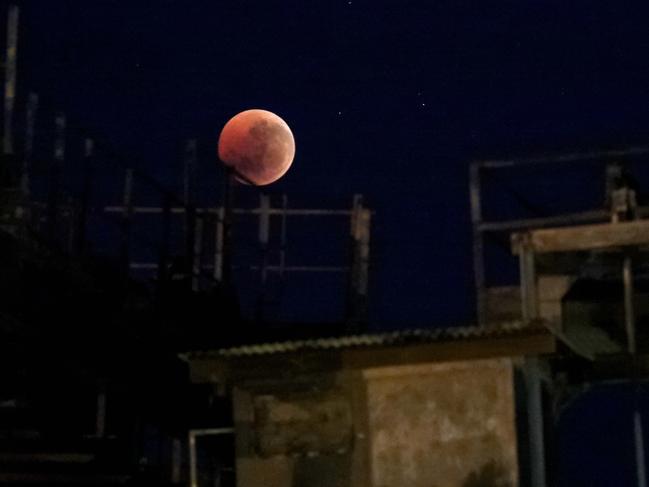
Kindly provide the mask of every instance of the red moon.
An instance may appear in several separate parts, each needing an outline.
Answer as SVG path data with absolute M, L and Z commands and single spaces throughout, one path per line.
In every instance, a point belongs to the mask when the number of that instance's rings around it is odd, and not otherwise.
M 239 113 L 227 122 L 221 132 L 218 143 L 218 156 L 224 164 L 234 170 L 236 177 L 242 182 L 257 185 L 266 185 L 276 181 L 284 175 L 291 166 L 295 153 L 295 144 L 292 132 L 284 120 L 271 112 L 259 109 L 251 109 Z

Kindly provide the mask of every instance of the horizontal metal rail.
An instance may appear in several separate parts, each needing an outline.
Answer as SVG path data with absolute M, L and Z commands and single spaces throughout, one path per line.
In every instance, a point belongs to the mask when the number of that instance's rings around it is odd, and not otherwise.
M 276 272 L 324 272 L 341 273 L 349 271 L 349 267 L 345 266 L 284 266 L 272 265 L 264 267 L 265 271 Z M 157 270 L 159 266 L 159 263 L 149 262 L 130 262 L 130 268 L 134 270 Z M 234 266 L 235 269 L 239 269 L 243 268 L 257 271 L 261 269 L 261 266 L 250 265 L 252 266 Z M 200 268 L 207 270 L 212 269 L 213 265 L 204 265 Z
M 189 433 L 190 439 L 191 437 L 206 436 L 214 436 L 221 435 L 234 434 L 234 427 L 223 427 L 221 428 L 216 428 L 194 429 L 190 430 Z
M 572 153 L 562 155 L 534 157 L 515 159 L 506 159 L 477 161 L 473 163 L 482 168 L 497 168 L 512 167 L 520 165 L 573 162 L 580 161 L 600 159 L 610 159 L 615 158 L 649 154 L 649 147 L 645 146 L 637 146 L 619 150 L 601 151 L 592 151 Z
M 239 208 L 232 209 L 235 214 L 261 215 L 259 214 L 295 216 L 351 216 L 353 210 L 310 209 L 257 208 L 248 209 Z M 115 213 L 122 214 L 126 212 L 130 214 L 160 214 L 164 213 L 165 209 L 161 207 L 155 207 L 135 206 L 130 208 L 122 206 L 108 206 L 103 209 L 108 213 Z M 197 208 L 193 211 L 198 214 L 219 214 L 220 207 L 208 207 L 206 208 Z M 184 214 L 186 211 L 185 207 L 172 207 L 168 211 L 173 214 Z

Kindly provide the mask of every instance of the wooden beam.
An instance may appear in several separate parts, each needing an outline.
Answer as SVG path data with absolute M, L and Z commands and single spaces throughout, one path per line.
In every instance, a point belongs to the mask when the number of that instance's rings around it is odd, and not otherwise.
M 516 255 L 520 252 L 522 242 L 528 234 L 527 243 L 535 253 L 566 252 L 605 249 L 613 249 L 623 247 L 649 245 L 649 220 L 638 220 L 626 222 L 597 224 L 569 227 L 533 230 L 527 233 L 517 233 L 512 235 L 512 250 Z

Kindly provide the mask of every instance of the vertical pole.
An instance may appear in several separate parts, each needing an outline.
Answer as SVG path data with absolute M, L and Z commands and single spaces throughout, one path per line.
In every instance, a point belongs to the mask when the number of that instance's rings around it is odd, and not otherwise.
M 366 319 L 367 290 L 368 284 L 369 250 L 369 230 L 370 226 L 371 212 L 363 207 L 362 196 L 357 194 L 354 197 L 350 223 L 351 223 L 352 259 L 350 271 L 350 287 L 348 301 L 348 321 L 354 332 Z
M 63 162 L 65 155 L 65 141 L 66 119 L 65 115 L 62 113 L 57 113 L 55 120 L 55 127 L 56 135 L 54 151 L 54 159 L 59 162 Z
M 26 118 L 25 135 L 24 148 L 23 165 L 21 173 L 21 189 L 24 199 L 28 199 L 30 195 L 30 175 L 33 157 L 33 146 L 34 142 L 36 117 L 38 106 L 38 95 L 34 93 L 30 93 L 28 98 L 26 112 Z
M 221 282 L 223 278 L 223 257 L 224 235 L 224 230 L 225 208 L 221 206 L 217 208 L 215 235 L 215 246 L 214 263 L 213 276 L 216 281 Z
M 36 113 L 38 104 L 38 96 L 31 92 L 28 97 L 26 108 L 23 156 L 22 165 L 20 172 L 20 183 L 21 206 L 22 210 L 20 214 L 23 224 L 22 228 L 24 232 L 27 227 L 34 222 L 33 215 L 34 208 L 32 207 L 30 195 L 31 191 L 30 176 L 33 158 L 33 149 Z
M 625 255 L 623 262 L 623 275 L 624 297 L 625 325 L 627 336 L 628 351 L 632 355 L 636 354 L 635 311 L 633 302 L 634 296 L 633 273 L 632 264 L 632 260 L 629 255 Z
M 189 453 L 190 484 L 190 487 L 198 487 L 197 469 L 196 446 L 196 436 L 193 431 L 190 431 L 188 435 Z
M 95 434 L 97 438 L 104 438 L 106 431 L 106 389 L 104 384 L 102 384 L 98 392 L 97 397 L 96 431 Z
M 129 254 L 130 250 L 130 243 L 131 221 L 133 201 L 132 202 L 133 182 L 133 168 L 128 168 L 125 173 L 123 193 L 123 201 L 122 205 L 123 209 L 122 220 L 122 257 L 126 275 L 128 275 L 130 266 L 130 258 Z
M 63 113 L 58 113 L 55 118 L 55 132 L 54 155 L 50 171 L 48 206 L 48 235 L 53 242 L 56 238 L 56 234 L 58 215 L 60 181 L 65 154 L 65 139 L 66 119 Z
M 234 194 L 236 179 L 232 169 L 225 167 L 224 196 L 223 241 L 222 250 L 223 260 L 222 265 L 223 269 L 222 276 L 222 280 L 231 291 L 232 284 L 232 272 L 233 232 Z
M 280 239 L 279 262 L 279 275 L 280 281 L 284 279 L 286 263 L 286 256 L 287 234 L 287 227 L 288 199 L 286 194 L 282 194 L 282 209 L 280 226 Z
M 66 209 L 65 214 L 67 218 L 67 227 L 68 231 L 67 246 L 67 250 L 70 255 L 72 255 L 77 247 L 75 246 L 77 239 L 77 219 L 78 217 L 74 199 L 68 194 L 65 199 L 65 207 Z
M 267 255 L 270 231 L 270 197 L 266 194 L 260 194 L 258 239 L 261 253 L 261 258 L 260 277 L 262 285 L 265 285 L 267 278 Z
M 92 181 L 93 163 L 92 161 L 94 149 L 94 140 L 87 137 L 84 141 L 83 168 L 83 174 L 81 200 L 78 225 L 77 240 L 77 250 L 81 256 L 86 254 L 86 234 L 91 191 L 92 187 Z
M 186 141 L 184 152 L 183 186 L 183 198 L 186 205 L 192 205 L 194 202 L 195 178 L 196 155 L 197 143 L 196 139 L 190 139 Z
M 200 281 L 202 269 L 202 253 L 203 235 L 204 223 L 203 218 L 197 218 L 195 222 L 195 236 L 193 240 L 194 244 L 193 250 L 192 273 L 192 290 L 196 292 L 200 290 Z
M 358 245 L 359 235 L 359 216 L 362 203 L 362 196 L 356 193 L 353 198 L 352 210 L 350 218 L 350 232 L 352 247 L 352 256 L 350 270 L 348 304 L 348 314 L 347 318 L 348 324 L 353 330 L 357 324 L 358 302 L 359 263 L 359 249 Z
M 188 139 L 185 146 L 184 159 L 183 184 L 183 197 L 184 201 L 187 206 L 193 206 L 195 202 L 196 168 L 196 159 L 197 143 L 196 139 Z
M 186 206 L 185 209 L 185 257 L 184 267 L 182 271 L 184 275 L 191 275 L 193 272 L 193 265 L 196 258 L 196 252 L 195 254 L 196 244 L 195 238 L 196 236 L 196 230 L 197 222 L 196 209 L 191 206 Z
M 185 207 L 185 223 L 184 227 L 185 233 L 187 264 L 187 268 L 186 272 L 192 273 L 193 263 L 195 259 L 195 232 L 196 220 L 195 197 L 194 198 L 195 186 L 196 152 L 197 143 L 195 139 L 191 139 L 186 142 L 184 154 L 183 189 L 183 196 Z
M 527 401 L 529 432 L 530 455 L 531 465 L 531 487 L 546 487 L 545 454 L 543 416 L 541 381 L 539 359 L 536 357 L 527 357 L 525 363 L 525 371 L 527 394 Z
M 480 165 L 477 161 L 470 164 L 469 172 L 471 219 L 473 231 L 473 253 L 474 275 L 474 282 L 477 304 L 477 318 L 479 325 L 486 326 L 486 313 L 487 307 L 485 286 L 486 284 L 485 271 L 483 234 L 481 229 L 482 217 L 481 185 L 480 178 Z
M 258 229 L 258 238 L 260 253 L 260 271 L 259 275 L 260 281 L 260 286 L 257 304 L 257 321 L 263 321 L 266 293 L 268 254 L 268 247 L 270 231 L 270 197 L 266 194 L 260 194 Z
M 634 433 L 636 469 L 637 475 L 637 483 L 638 487 L 647 487 L 646 471 L 645 464 L 644 446 L 643 433 L 642 416 L 637 404 L 634 413 Z
M 635 360 L 637 351 L 636 340 L 634 299 L 634 289 L 632 259 L 630 255 L 626 254 L 623 261 L 623 277 L 624 297 L 625 325 L 627 336 L 628 353 L 634 358 L 634 369 L 636 366 Z M 636 384 L 635 392 L 634 425 L 634 441 L 637 482 L 638 487 L 647 487 L 644 447 L 642 418 L 639 406 L 639 388 Z M 637 370 L 634 370 L 634 379 L 637 380 Z
M 165 193 L 163 201 L 162 222 L 162 231 L 161 242 L 159 252 L 158 277 L 158 285 L 161 286 L 166 282 L 167 277 L 167 268 L 169 256 L 170 233 L 171 227 L 171 200 L 169 195 Z
M 5 59 L 4 100 L 4 120 L 3 143 L 3 154 L 8 155 L 14 153 L 13 144 L 13 117 L 16 93 L 16 67 L 17 53 L 18 31 L 19 10 L 17 5 L 10 5 L 8 9 L 6 46 Z
M 519 243 L 519 264 L 521 293 L 522 311 L 522 317 L 524 322 L 528 322 L 538 318 L 538 297 L 536 281 L 535 259 L 533 250 L 530 245 L 528 234 L 523 234 Z
M 347 314 L 346 319 L 348 331 L 356 325 L 356 313 L 357 297 L 356 293 L 358 277 L 358 257 L 357 234 L 358 218 L 360 203 L 360 195 L 355 194 L 353 198 L 352 207 L 350 218 L 351 261 L 349 267 L 348 287 L 347 306 Z
M 359 213 L 358 230 L 359 230 L 358 241 L 359 270 L 358 293 L 362 301 L 362 313 L 363 319 L 366 319 L 369 279 L 369 266 L 370 244 L 371 212 L 368 208 L 361 208 Z
M 174 484 L 179 484 L 181 481 L 181 468 L 182 448 L 182 444 L 180 438 L 174 438 L 172 441 L 172 458 L 171 481 Z

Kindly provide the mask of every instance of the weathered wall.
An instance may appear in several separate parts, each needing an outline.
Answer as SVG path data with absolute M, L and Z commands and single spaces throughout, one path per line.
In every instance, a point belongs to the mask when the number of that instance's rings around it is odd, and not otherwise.
M 289 375 L 280 380 L 269 378 L 240 383 L 233 394 L 237 450 L 237 482 L 239 487 L 393 487 L 516 487 L 517 477 L 512 366 L 508 358 L 379 368 L 357 371 L 314 373 L 308 380 L 292 381 Z
M 353 420 L 365 406 L 358 404 L 357 397 L 365 398 L 361 373 L 324 374 L 312 376 L 309 387 L 299 386 L 289 380 L 278 383 L 237 387 L 233 398 L 234 403 L 237 450 L 237 486 L 243 487 L 366 487 L 366 454 L 355 438 L 364 436 L 360 431 L 363 422 Z
M 282 455 L 317 453 L 321 454 L 343 454 L 351 449 L 352 422 L 350 406 L 345 396 L 339 391 L 331 391 L 323 394 L 296 394 L 288 396 L 260 395 L 254 398 L 256 443 L 257 454 L 263 457 Z
M 512 487 L 517 485 L 516 437 L 514 419 L 513 375 L 511 360 L 495 359 L 373 369 L 365 371 L 369 409 L 370 457 L 373 487 Z

